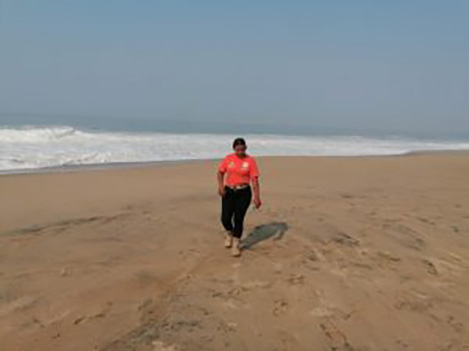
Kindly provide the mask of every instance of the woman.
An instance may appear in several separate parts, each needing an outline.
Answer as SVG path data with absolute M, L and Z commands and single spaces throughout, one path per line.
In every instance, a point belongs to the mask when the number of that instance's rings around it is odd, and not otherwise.
M 245 140 L 242 138 L 236 138 L 233 143 L 233 147 L 234 153 L 227 155 L 224 160 L 219 164 L 217 177 L 219 189 L 219 194 L 222 198 L 222 211 L 221 220 L 223 225 L 227 232 L 225 240 L 225 248 L 232 248 L 232 255 L 238 258 L 241 254 L 240 247 L 240 241 L 243 231 L 244 218 L 252 199 L 251 182 L 254 190 L 254 205 L 258 209 L 261 205 L 259 182 L 259 171 L 255 159 L 246 153 L 247 147 Z

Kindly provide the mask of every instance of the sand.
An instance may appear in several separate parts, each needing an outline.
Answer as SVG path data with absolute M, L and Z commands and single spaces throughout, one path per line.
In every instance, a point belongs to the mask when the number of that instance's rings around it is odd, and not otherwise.
M 424 154 L 399 157 L 325 158 L 260 158 L 264 207 L 259 211 L 250 210 L 247 215 L 245 249 L 240 259 L 232 258 L 224 248 L 215 178 L 216 161 L 174 164 L 156 167 L 47 174 L 7 175 L 0 178 L 0 351 L 28 350 L 63 351 L 99 350 L 106 351 L 195 351 L 208 350 L 300 351 L 305 350 L 368 351 L 431 350 L 446 351 L 469 350 L 469 156 L 465 154 Z

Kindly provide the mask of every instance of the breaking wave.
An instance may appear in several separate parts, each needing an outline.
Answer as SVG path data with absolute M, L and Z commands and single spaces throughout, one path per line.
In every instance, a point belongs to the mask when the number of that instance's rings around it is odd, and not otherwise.
M 223 134 L 184 134 L 162 133 L 134 133 L 79 130 L 68 126 L 42 127 L 0 128 L 0 171 L 22 170 L 73 165 L 105 164 L 110 163 L 206 159 L 219 158 L 230 151 L 230 144 L 235 135 Z M 469 150 L 469 141 L 431 140 L 424 140 L 404 138 L 376 138 L 356 136 L 292 136 L 252 134 L 246 136 L 252 154 L 260 156 L 271 155 L 297 155 L 357 156 L 374 155 L 395 155 L 418 151 L 447 150 Z

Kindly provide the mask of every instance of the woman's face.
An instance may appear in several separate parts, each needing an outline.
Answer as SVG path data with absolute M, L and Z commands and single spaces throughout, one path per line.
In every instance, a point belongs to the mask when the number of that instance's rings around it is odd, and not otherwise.
M 244 157 L 246 154 L 247 146 L 245 145 L 236 145 L 234 148 L 234 150 L 235 154 L 239 157 Z

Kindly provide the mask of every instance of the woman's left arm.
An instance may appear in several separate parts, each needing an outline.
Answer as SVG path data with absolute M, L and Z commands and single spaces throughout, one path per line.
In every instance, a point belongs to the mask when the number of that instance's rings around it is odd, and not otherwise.
M 252 181 L 254 193 L 254 204 L 256 208 L 260 208 L 262 206 L 262 202 L 260 196 L 260 187 L 259 178 L 257 177 L 255 177 Z
M 260 190 L 259 177 L 260 173 L 255 159 L 251 159 L 250 176 L 253 188 L 254 194 L 254 204 L 256 208 L 260 208 L 262 204 L 260 197 Z

